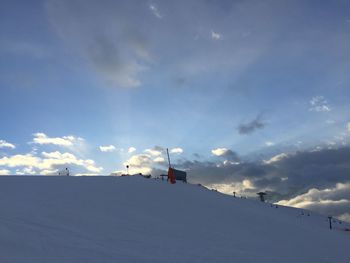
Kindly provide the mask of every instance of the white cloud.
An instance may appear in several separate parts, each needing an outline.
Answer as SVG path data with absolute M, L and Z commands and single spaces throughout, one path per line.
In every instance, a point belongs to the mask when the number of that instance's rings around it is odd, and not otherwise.
M 83 138 L 71 135 L 60 137 L 50 137 L 48 136 L 44 133 L 39 132 L 39 133 L 32 134 L 34 135 L 33 141 L 29 143 L 43 145 L 53 145 L 67 148 L 72 152 L 79 155 L 83 155 L 87 153 L 88 149 L 87 145 L 84 139 Z
M 124 166 L 129 165 L 129 174 L 135 174 L 139 173 L 146 174 L 150 174 L 152 170 L 152 168 L 151 167 L 153 162 L 150 155 L 146 154 L 139 154 L 133 156 L 123 163 Z
M 48 170 L 50 169 L 46 170 L 44 170 L 40 171 L 40 174 L 45 175 L 57 175 L 59 174 L 59 170 L 57 169 Z
M 162 153 L 162 151 L 157 149 L 147 149 L 145 150 L 144 151 L 144 152 L 150 154 L 152 156 L 160 156 Z
M 83 141 L 83 139 L 79 137 L 71 136 L 73 135 L 68 136 L 58 137 L 49 137 L 44 133 L 35 133 L 34 136 L 33 143 L 42 145 L 46 144 L 50 144 L 67 147 L 73 146 L 76 142 L 81 141 Z
M 162 157 L 156 157 L 153 161 L 157 163 L 164 163 L 165 161 L 166 160 Z
M 164 17 L 163 16 L 160 12 L 158 8 L 155 4 L 151 4 L 150 3 L 149 8 L 154 15 L 155 16 L 160 19 Z
M 26 155 L 19 154 L 18 155 L 14 155 L 9 157 L 4 157 L 0 159 L 0 166 L 14 167 L 23 166 L 36 166 L 39 162 L 40 164 L 40 158 L 37 157 L 30 154 L 24 154 Z
M 183 153 L 183 149 L 178 147 L 176 148 L 171 149 L 170 153 L 179 154 Z
M 16 169 L 16 175 L 33 175 L 38 174 L 38 170 L 37 172 L 34 167 L 30 166 L 29 167 L 25 167 L 22 169 Z
M 279 161 L 288 157 L 288 154 L 284 153 L 283 153 L 276 155 L 271 158 L 268 160 L 264 160 L 264 163 L 267 164 L 271 164 Z
M 227 194 L 233 194 L 233 192 L 236 192 L 237 196 L 240 195 L 245 195 L 245 191 L 247 190 L 251 190 L 255 189 L 254 185 L 253 184 L 250 180 L 246 179 L 241 182 L 235 182 L 230 184 L 226 183 L 216 184 L 208 184 L 208 187 L 211 188 L 218 190 L 220 192 Z
M 129 174 L 136 174 L 140 173 L 145 174 L 151 174 L 152 172 L 156 174 L 160 171 L 157 167 L 161 167 L 165 165 L 166 161 L 164 157 L 164 148 L 159 146 L 155 146 L 149 149 L 145 149 L 143 153 L 133 155 L 127 160 L 123 163 L 124 169 L 115 171 L 110 175 L 120 175 L 126 173 L 126 166 L 129 165 Z M 129 153 L 130 153 L 136 150 L 134 147 L 129 147 Z M 179 150 L 176 151 L 179 152 Z
M 297 197 L 290 200 L 282 200 L 278 202 L 278 204 L 286 206 L 290 206 L 300 208 L 307 208 L 315 203 L 315 202 L 320 205 L 333 205 L 346 204 L 350 204 L 350 201 L 345 199 L 337 200 L 314 200 L 309 198 L 308 195 L 313 192 L 316 191 L 320 191 L 317 189 L 310 189 L 308 193 Z
M 281 205 L 291 206 L 299 208 L 307 208 L 315 204 L 320 205 L 343 205 L 345 204 L 350 205 L 350 200 L 344 199 L 346 198 L 341 198 L 337 197 L 337 193 L 342 192 L 347 192 L 350 188 L 350 183 L 345 184 L 341 183 L 337 183 L 335 187 L 321 190 L 314 188 L 310 189 L 304 194 L 299 195 L 289 200 L 282 200 L 277 203 Z
M 33 168 L 34 167 L 27 167 L 22 170 L 26 173 L 25 174 L 31 175 L 30 174 L 32 175 L 36 173 Z
M 265 144 L 267 147 L 270 147 L 275 145 L 275 143 L 271 141 L 266 141 Z
M 225 160 L 221 163 L 217 164 L 217 167 L 224 165 L 238 164 L 239 162 L 239 158 L 237 154 L 231 150 L 226 148 L 218 148 L 211 150 L 211 152 L 212 154 L 221 158 L 225 158 Z
M 151 159 L 150 155 L 146 154 L 138 154 L 129 158 L 124 164 L 125 166 L 128 165 L 131 167 L 132 166 L 148 166 L 152 163 L 152 159 Z
M 100 151 L 103 152 L 112 152 L 116 150 L 115 146 L 111 145 L 107 145 L 109 146 L 99 146 Z
M 211 32 L 211 38 L 215 40 L 221 40 L 222 39 L 222 35 L 219 33 L 212 31 Z
M 97 176 L 97 174 L 95 173 L 79 173 L 75 174 L 75 176 Z
M 156 174 L 160 171 L 159 167 L 165 166 L 166 162 L 164 157 L 164 153 L 165 149 L 159 146 L 154 146 L 153 148 L 145 149 L 143 153 L 131 155 L 123 164 L 123 169 L 118 170 L 111 173 L 111 175 L 119 175 L 127 173 L 126 166 L 129 166 L 129 174 L 136 174 L 140 173 L 145 174 L 152 174 L 150 173 Z M 130 147 L 128 151 L 130 153 L 136 151 L 136 148 Z M 180 152 L 178 149 L 175 151 Z
M 121 170 L 117 170 L 113 172 L 109 175 L 114 176 L 120 176 L 126 173 L 126 171 Z
M 220 164 L 218 164 L 218 167 L 220 167 L 223 165 L 224 166 L 237 165 L 241 163 L 239 161 L 235 161 L 225 160 L 222 162 L 222 165 Z
M 312 98 L 309 103 L 310 103 L 310 107 L 311 106 L 309 110 L 311 111 L 320 112 L 327 112 L 331 111 L 331 109 L 326 99 L 322 96 L 316 96 Z
M 32 170 L 22 170 L 22 172 L 29 172 L 34 169 L 38 169 L 37 173 L 47 170 L 54 170 L 58 167 L 65 166 L 71 166 L 69 165 L 78 166 L 84 168 L 88 171 L 97 174 L 102 172 L 103 168 L 101 167 L 97 167 L 94 161 L 90 159 L 79 159 L 74 155 L 70 153 L 63 153 L 57 151 L 53 152 L 41 152 L 42 157 L 35 156 L 32 154 L 21 154 L 15 155 L 8 157 L 4 157 L 0 159 L 0 166 L 13 167 L 24 167 Z
M 350 182 L 345 183 L 338 183 L 334 186 L 330 188 L 322 189 L 321 190 L 316 188 L 309 189 L 306 193 L 297 196 L 289 200 L 282 200 L 277 203 L 281 205 L 291 206 L 299 208 L 306 209 L 327 215 L 332 215 L 346 221 L 350 222 L 349 213 L 348 213 L 350 206 L 350 197 L 349 193 L 350 189 Z
M 218 148 L 214 149 L 211 151 L 213 155 L 218 156 L 222 156 L 226 155 L 229 150 L 230 149 L 224 148 Z
M 5 169 L 0 169 L 0 175 L 9 175 L 11 172 L 9 170 Z
M 0 148 L 9 148 L 14 149 L 16 148 L 15 145 L 4 140 L 0 140 Z
M 136 148 L 135 147 L 131 147 L 128 149 L 128 153 L 132 153 L 136 151 Z
M 345 213 L 339 216 L 340 221 L 341 220 L 348 222 L 350 222 L 350 213 Z

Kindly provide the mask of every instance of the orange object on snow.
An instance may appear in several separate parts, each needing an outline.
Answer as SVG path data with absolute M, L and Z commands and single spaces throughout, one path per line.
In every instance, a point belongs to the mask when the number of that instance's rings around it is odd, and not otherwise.
M 174 175 L 174 171 L 170 166 L 168 172 L 168 177 L 170 181 L 171 184 L 175 184 L 176 182 L 175 173 Z

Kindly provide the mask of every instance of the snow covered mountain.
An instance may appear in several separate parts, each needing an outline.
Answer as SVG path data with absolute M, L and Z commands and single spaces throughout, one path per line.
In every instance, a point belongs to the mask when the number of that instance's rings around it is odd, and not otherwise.
M 329 229 L 327 217 L 311 213 L 309 217 L 299 209 L 284 207 L 277 208 L 266 203 L 227 196 L 200 186 L 181 183 L 171 185 L 164 181 L 139 177 L 114 177 L 110 176 L 89 177 L 2 176 L 0 180 L 0 263 L 81 263 L 96 262 L 100 263 L 119 262 L 240 262 L 280 263 L 285 262 L 329 263 L 348 262 L 348 251 L 350 243 L 350 232 L 342 231 L 350 226 L 343 223 L 335 222 L 333 231 Z

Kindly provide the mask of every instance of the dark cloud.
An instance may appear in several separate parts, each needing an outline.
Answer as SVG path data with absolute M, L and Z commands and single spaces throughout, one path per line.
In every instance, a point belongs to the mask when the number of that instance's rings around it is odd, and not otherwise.
M 193 156 L 198 159 L 203 158 L 201 157 L 203 156 L 198 153 L 193 153 Z
M 237 154 L 238 153 L 233 152 L 232 150 L 228 150 L 228 152 L 227 150 L 223 156 L 224 157 L 228 158 L 229 160 L 238 161 L 240 160 Z
M 166 149 L 160 146 L 156 146 L 158 145 L 154 146 L 154 148 L 153 149 L 160 152 L 165 153 L 166 151 Z
M 217 185 L 226 185 L 232 186 L 232 190 L 236 187 L 240 187 L 244 194 L 255 196 L 256 191 L 269 191 L 269 201 L 276 202 L 282 200 L 291 200 L 294 198 L 301 197 L 291 205 L 303 204 L 303 201 L 310 199 L 310 194 L 304 195 L 312 189 L 316 189 L 322 192 L 317 198 L 317 191 L 313 193 L 313 202 L 303 207 L 323 213 L 331 213 L 337 216 L 348 211 L 350 199 L 348 188 L 337 187 L 341 184 L 346 184 L 350 182 L 350 147 L 335 149 L 325 149 L 317 151 L 311 151 L 297 152 L 293 154 L 289 154 L 285 157 L 272 162 L 241 162 L 237 163 L 231 162 L 198 161 L 198 160 L 191 161 L 187 160 L 177 164 L 178 168 L 185 169 L 188 173 L 189 181 L 195 183 L 200 183 L 208 186 Z M 249 182 L 248 187 L 241 186 L 243 181 Z M 328 192 L 323 189 L 334 189 Z
M 350 180 L 349 174 L 350 170 L 350 165 L 349 161 L 350 157 L 350 147 L 343 147 L 345 148 L 333 149 L 325 149 L 317 151 L 307 152 L 298 152 L 295 154 L 286 158 L 282 159 L 274 164 L 279 173 L 285 177 L 288 177 L 288 184 L 297 188 L 300 189 L 304 186 L 309 188 L 312 187 L 322 188 L 326 187 L 330 187 L 336 183 Z
M 239 134 L 250 134 L 259 129 L 263 129 L 264 128 L 266 124 L 262 121 L 261 116 L 257 116 L 255 119 L 249 122 L 240 124 L 238 127 L 238 130 Z
M 239 162 L 240 160 L 240 159 L 237 153 L 229 149 L 223 148 L 220 148 L 212 150 L 212 153 L 216 156 L 227 161 Z

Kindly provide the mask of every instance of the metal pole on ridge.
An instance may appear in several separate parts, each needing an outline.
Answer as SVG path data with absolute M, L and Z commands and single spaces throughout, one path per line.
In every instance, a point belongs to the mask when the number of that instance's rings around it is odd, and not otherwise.
M 332 216 L 328 216 L 329 224 L 329 228 L 332 229 Z
M 168 160 L 169 168 L 171 168 L 170 158 L 168 148 L 165 150 L 167 150 L 167 154 Z

